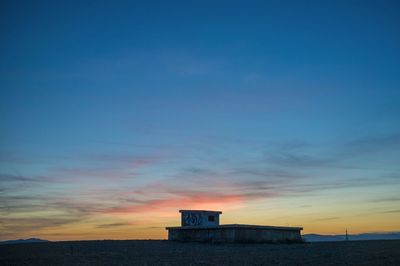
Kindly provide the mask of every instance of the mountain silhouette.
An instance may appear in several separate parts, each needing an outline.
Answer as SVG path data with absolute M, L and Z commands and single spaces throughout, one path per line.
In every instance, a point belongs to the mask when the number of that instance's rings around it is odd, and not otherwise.
M 13 244 L 30 243 L 37 243 L 50 242 L 50 241 L 37 238 L 30 238 L 28 239 L 23 239 L 11 240 L 1 241 L 0 244 Z
M 371 240 L 393 240 L 400 239 L 400 232 L 393 232 L 389 233 L 366 233 L 360 234 L 348 235 L 348 240 L 350 241 Z M 304 236 L 303 234 L 303 239 L 308 242 L 314 242 L 335 241 L 344 241 L 346 240 L 346 236 L 345 234 L 341 235 L 329 235 L 309 234 L 305 234 Z

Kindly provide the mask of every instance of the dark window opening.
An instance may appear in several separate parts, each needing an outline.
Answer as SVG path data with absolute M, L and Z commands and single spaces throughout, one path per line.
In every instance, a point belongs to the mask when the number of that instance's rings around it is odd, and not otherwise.
M 208 216 L 208 221 L 210 222 L 214 222 L 215 221 L 215 217 L 213 216 Z

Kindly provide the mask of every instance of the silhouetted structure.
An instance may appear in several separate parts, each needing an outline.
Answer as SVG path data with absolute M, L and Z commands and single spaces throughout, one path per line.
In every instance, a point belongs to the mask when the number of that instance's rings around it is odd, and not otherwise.
M 219 215 L 223 213 L 219 211 L 193 210 L 180 210 L 181 216 L 181 227 L 167 227 L 168 233 L 168 240 L 177 241 L 219 242 L 238 242 L 247 243 L 252 242 L 256 243 L 271 242 L 302 242 L 300 231 L 304 228 L 298 227 L 264 226 L 255 225 L 235 224 L 219 225 Z
M 184 226 L 218 226 L 219 224 L 219 215 L 223 213 L 219 211 L 192 210 L 180 210 L 181 216 L 181 225 Z

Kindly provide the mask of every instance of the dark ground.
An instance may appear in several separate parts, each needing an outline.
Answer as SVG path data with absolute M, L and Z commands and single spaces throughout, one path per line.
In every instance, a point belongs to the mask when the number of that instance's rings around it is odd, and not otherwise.
M 400 265 L 400 240 L 366 241 L 330 242 L 295 244 L 216 244 L 194 243 L 182 243 L 163 241 L 145 241 L 132 240 L 128 241 L 86 241 L 19 244 L 0 245 L 0 265 L 272 265 Z

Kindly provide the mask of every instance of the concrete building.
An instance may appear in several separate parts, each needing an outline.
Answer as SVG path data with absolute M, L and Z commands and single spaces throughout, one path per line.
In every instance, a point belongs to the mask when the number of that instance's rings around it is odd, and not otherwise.
M 256 243 L 279 242 L 302 242 L 300 231 L 304 228 L 298 227 L 266 226 L 238 224 L 233 224 L 219 225 L 219 215 L 223 213 L 219 211 L 193 210 L 180 210 L 181 216 L 181 227 L 167 227 L 168 233 L 168 240 L 177 241 L 217 242 L 240 243 Z

